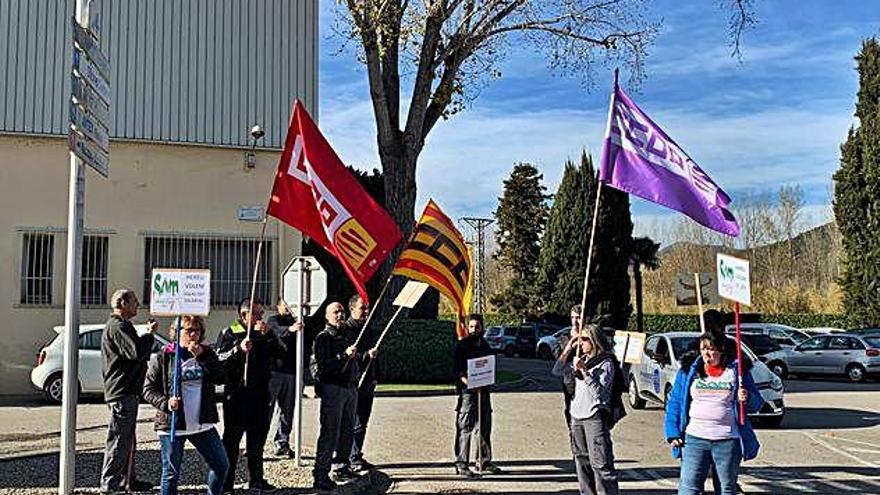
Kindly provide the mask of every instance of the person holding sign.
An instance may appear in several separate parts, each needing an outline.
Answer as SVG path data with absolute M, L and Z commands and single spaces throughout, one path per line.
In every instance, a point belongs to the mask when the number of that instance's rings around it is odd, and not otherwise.
M 613 445 L 610 432 L 612 425 L 612 399 L 615 377 L 618 372 L 616 358 L 597 324 L 584 325 L 579 337 L 572 338 L 554 365 L 553 374 L 559 376 L 571 376 L 575 383 L 575 392 L 570 405 L 571 426 L 570 433 L 580 493 L 584 495 L 603 494 L 618 495 L 618 477 L 614 465 Z M 569 363 L 569 356 L 576 355 L 573 361 Z M 577 346 L 581 347 L 577 357 Z
M 208 495 L 220 495 L 229 467 L 229 460 L 216 428 L 219 418 L 216 406 L 215 385 L 225 383 L 227 375 L 225 368 L 212 349 L 202 343 L 205 335 L 205 326 L 203 318 L 199 316 L 183 315 L 181 319 L 180 351 L 180 396 L 174 396 L 173 391 L 175 344 L 177 325 L 173 323 L 169 330 L 171 341 L 161 352 L 153 356 L 150 362 L 143 391 L 144 399 L 157 409 L 154 420 L 154 427 L 158 434 L 161 447 L 161 460 L 162 464 L 160 485 L 162 495 L 176 495 L 180 475 L 185 441 L 189 441 L 200 454 L 208 466 L 207 491 Z M 173 439 L 171 433 L 172 412 L 176 412 L 176 431 Z
M 133 461 L 135 446 L 135 432 L 137 420 L 139 399 L 143 386 L 147 363 L 154 341 L 154 334 L 157 328 L 156 321 L 149 321 L 147 333 L 139 336 L 131 321 L 137 314 L 140 304 L 134 291 L 127 289 L 119 289 L 112 294 L 110 302 L 112 312 L 103 331 L 101 347 L 104 383 L 104 394 L 110 413 L 100 486 L 102 494 L 121 493 L 129 466 Z M 153 488 L 149 483 L 128 479 L 128 488 L 135 491 L 141 491 Z
M 223 441 L 230 464 L 223 491 L 232 491 L 234 482 L 241 438 L 246 433 L 247 462 L 249 474 L 249 488 L 261 491 L 270 491 L 276 488 L 264 479 L 263 460 L 263 450 L 270 426 L 271 416 L 269 386 L 272 364 L 275 357 L 285 353 L 284 345 L 262 320 L 264 310 L 261 302 L 254 299 L 252 312 L 250 299 L 246 298 L 238 305 L 239 319 L 220 333 L 215 347 L 219 358 L 226 366 L 228 380 L 224 390 L 223 413 L 224 430 Z M 255 330 L 248 336 L 248 324 Z
M 454 354 L 454 372 L 458 379 L 456 386 L 458 396 L 456 408 L 457 415 L 455 445 L 455 473 L 469 479 L 477 476 L 469 467 L 470 441 L 478 420 L 480 424 L 479 450 L 481 459 L 478 459 L 477 471 L 494 474 L 500 473 L 501 469 L 492 463 L 491 435 L 492 417 L 490 387 L 468 388 L 468 360 L 494 355 L 493 351 L 483 337 L 483 316 L 479 314 L 470 314 L 467 319 L 468 336 L 456 343 Z
M 665 425 L 665 436 L 673 448 L 673 455 L 682 460 L 679 490 L 679 495 L 698 495 L 703 493 L 703 487 L 712 465 L 717 472 L 719 482 L 715 485 L 716 493 L 723 495 L 735 495 L 737 491 L 737 479 L 741 461 L 757 457 L 759 443 L 748 419 L 740 422 L 738 403 L 744 403 L 748 413 L 757 412 L 764 402 L 748 370 L 751 362 L 742 362 L 745 370 L 741 384 L 737 376 L 736 351 L 732 342 L 719 330 L 703 333 L 699 340 L 699 356 L 692 360 L 683 359 L 666 406 Z

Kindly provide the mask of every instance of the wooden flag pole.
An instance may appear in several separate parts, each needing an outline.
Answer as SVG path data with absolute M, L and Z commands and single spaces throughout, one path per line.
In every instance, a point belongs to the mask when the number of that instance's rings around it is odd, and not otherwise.
M 397 310 L 394 314 L 389 322 L 386 326 L 379 338 L 375 346 L 378 349 L 392 325 L 404 307 L 405 306 L 399 306 Z M 368 370 L 372 364 L 372 360 L 369 360 L 362 374 L 358 384 L 358 389 L 362 386 Z
M 246 338 L 250 340 L 253 324 L 252 313 L 253 315 L 254 300 L 257 280 L 261 258 L 261 254 L 264 241 L 267 224 L 267 213 L 264 211 L 262 222 L 261 230 L 258 243 L 255 262 L 250 295 Z M 243 379 L 245 388 L 247 386 L 247 382 L 249 359 L 249 351 L 245 356 L 244 374 Z M 237 312 L 241 309 L 237 307 Z
M 595 235 L 597 224 L 601 194 L 603 187 L 603 182 L 597 180 L 598 185 L 593 215 L 591 231 L 586 262 L 585 278 L 584 283 L 581 302 L 581 323 L 578 332 L 578 338 L 580 339 L 582 335 L 586 316 L 586 298 L 588 290 L 591 268 L 591 261 L 593 256 Z M 576 357 L 580 358 L 580 344 L 576 349 Z
M 701 288 L 700 273 L 694 273 L 695 281 L 695 289 L 698 306 L 699 318 L 701 333 L 705 333 L 706 331 L 702 297 Z

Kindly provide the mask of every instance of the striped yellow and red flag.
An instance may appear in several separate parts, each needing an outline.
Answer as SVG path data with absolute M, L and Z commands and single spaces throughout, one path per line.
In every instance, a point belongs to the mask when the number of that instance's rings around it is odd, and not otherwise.
M 392 273 L 426 283 L 435 288 L 455 305 L 457 312 L 456 332 L 459 339 L 468 335 L 465 318 L 470 307 L 472 296 L 472 264 L 469 251 L 462 235 L 455 227 L 452 221 L 444 214 L 433 200 L 429 200 L 415 228 L 408 244 L 402 251 Z

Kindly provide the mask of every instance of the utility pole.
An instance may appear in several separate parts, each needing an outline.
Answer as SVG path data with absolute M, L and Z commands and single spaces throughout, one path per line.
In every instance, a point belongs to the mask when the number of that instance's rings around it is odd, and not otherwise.
M 459 220 L 471 227 L 475 232 L 475 240 L 476 248 L 474 253 L 474 298 L 472 306 L 476 312 L 482 314 L 484 309 L 485 289 L 485 233 L 488 226 L 495 222 L 491 218 L 468 217 L 464 217 Z

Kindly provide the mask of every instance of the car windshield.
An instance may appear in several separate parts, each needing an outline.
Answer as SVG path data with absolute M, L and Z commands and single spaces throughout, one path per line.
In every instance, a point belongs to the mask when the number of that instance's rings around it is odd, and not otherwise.
M 863 339 L 870 347 L 875 348 L 880 348 L 880 335 L 876 335 L 874 336 L 870 336 Z
M 486 331 L 485 336 L 489 337 L 493 337 L 498 335 L 501 331 L 501 327 L 493 326 L 494 327 L 489 327 Z
M 695 351 L 699 349 L 699 336 L 688 336 L 682 337 L 671 338 L 676 360 L 680 360 L 683 354 L 691 351 Z M 755 361 L 756 357 L 750 348 L 744 343 L 743 347 L 743 351 L 750 360 Z M 728 336 L 729 340 L 733 340 L 733 337 Z
M 788 332 L 793 341 L 794 340 L 796 344 L 800 344 L 812 337 L 808 334 L 799 330 L 793 330 L 788 330 Z

